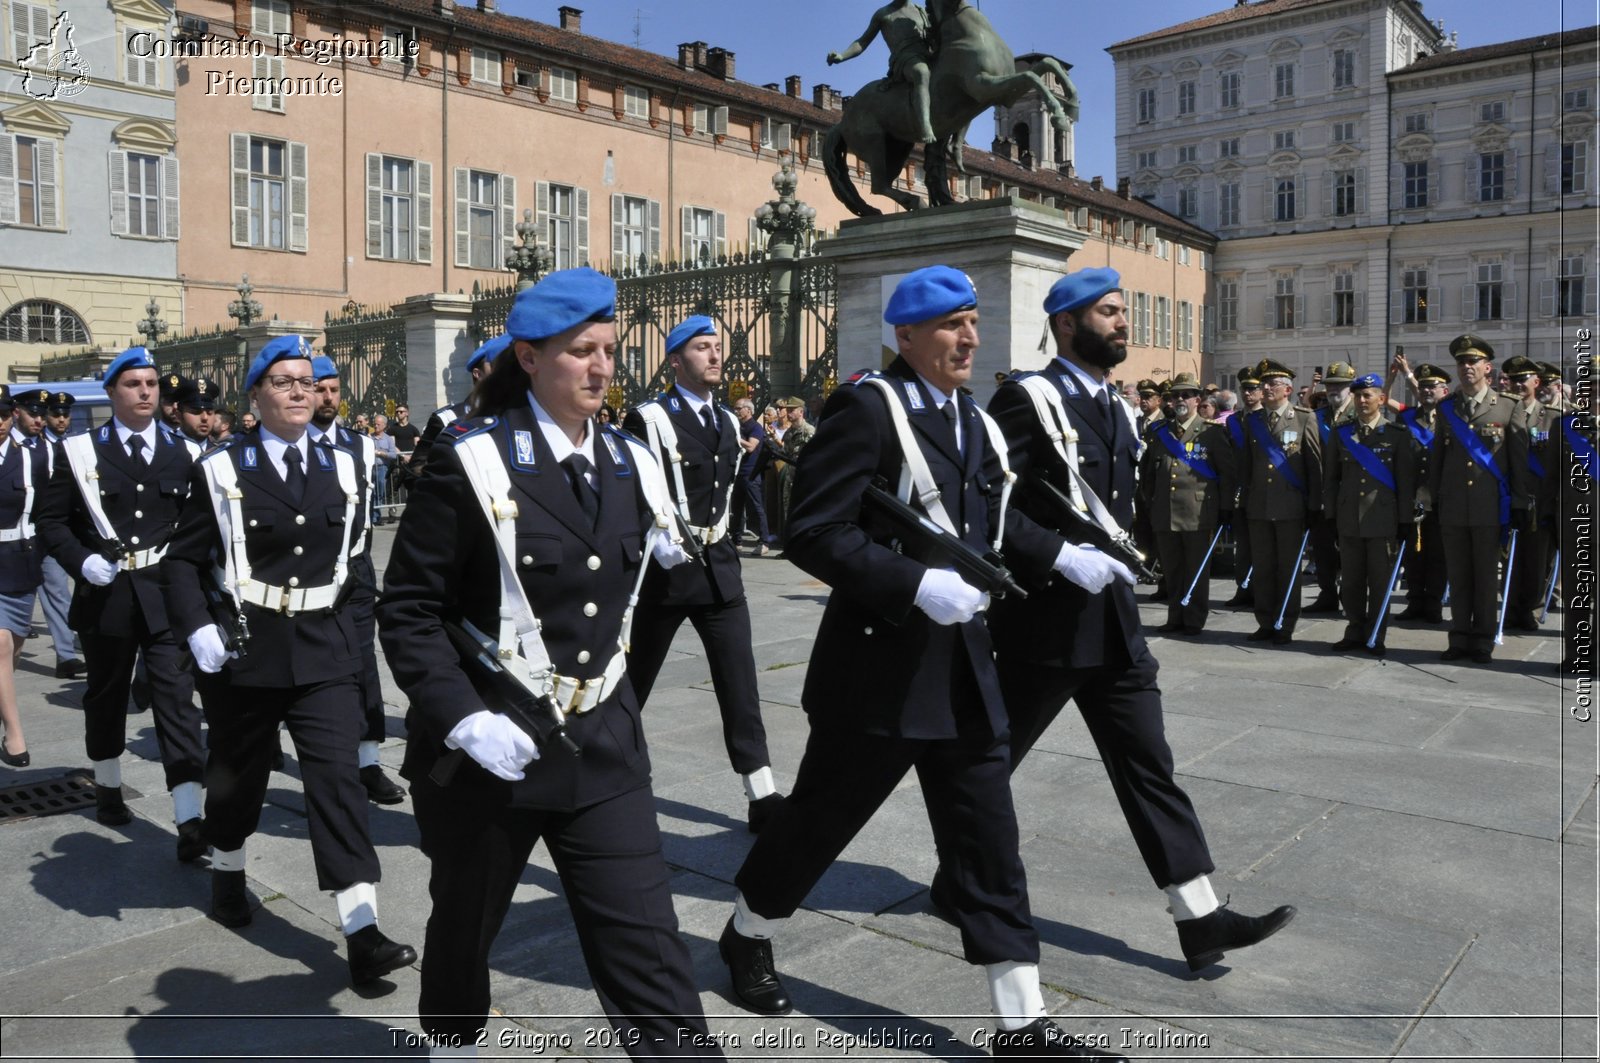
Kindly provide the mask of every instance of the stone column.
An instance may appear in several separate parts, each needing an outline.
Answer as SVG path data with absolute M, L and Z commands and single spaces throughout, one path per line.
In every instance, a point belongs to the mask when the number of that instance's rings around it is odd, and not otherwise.
M 409 297 L 393 309 L 406 322 L 407 399 L 413 411 L 413 420 L 421 424 L 433 410 L 466 397 L 470 389 L 470 379 L 465 368 L 466 361 L 476 346 L 467 330 L 473 304 L 469 295 L 438 293 Z
M 819 252 L 837 265 L 837 319 L 840 378 L 861 369 L 883 367 L 896 356 L 892 332 L 883 321 L 883 311 L 899 277 L 923 266 L 941 264 L 964 270 L 973 281 L 979 297 L 980 340 L 970 384 L 979 403 L 986 403 L 994 389 L 994 373 L 1041 367 L 1051 356 L 1037 349 L 1047 323 L 1041 306 L 1050 287 L 1068 268 L 1068 258 L 1084 244 L 1084 235 L 1071 229 L 1060 209 L 1011 198 L 1005 198 L 843 222 L 836 237 L 819 246 Z

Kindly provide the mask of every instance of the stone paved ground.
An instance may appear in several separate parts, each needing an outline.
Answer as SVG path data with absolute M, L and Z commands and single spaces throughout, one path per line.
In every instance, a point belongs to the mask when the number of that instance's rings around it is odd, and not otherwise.
M 1396 627 L 1388 663 L 1327 654 L 1339 623 L 1312 619 L 1287 651 L 1243 642 L 1251 618 L 1221 610 L 1201 641 L 1157 640 L 1171 743 L 1218 862 L 1217 887 L 1246 913 L 1293 902 L 1302 914 L 1284 933 L 1195 977 L 1186 972 L 1162 895 L 1149 884 L 1080 719 L 1064 714 L 1014 782 L 1049 1007 L 1066 1027 L 1151 1059 L 1592 1059 L 1596 1058 L 1597 724 L 1577 722 L 1550 667 L 1560 653 L 1554 635 L 1510 636 L 1491 668 L 1438 664 L 1442 631 Z M 133 826 L 109 830 L 84 811 L 0 824 L 0 1059 L 385 1059 L 426 1055 L 412 1043 L 418 972 L 407 968 L 369 992 L 350 990 L 332 902 L 316 890 L 295 763 L 275 777 L 247 870 L 262 907 L 250 929 L 232 933 L 206 920 L 207 872 L 172 860 L 173 830 L 148 715 L 136 715 L 124 778 L 137 793 Z M 733 898 L 731 879 L 749 845 L 741 787 L 726 765 L 703 655 L 691 632 L 679 641 L 646 712 L 661 819 L 682 923 L 712 1028 L 737 1058 L 955 1058 L 975 1052 L 988 1025 L 982 975 L 961 960 L 957 932 L 928 911 L 933 846 L 915 783 L 904 783 L 823 880 L 775 945 L 798 1011 L 792 1018 L 760 1021 L 734 1006 L 715 943 Z M 553 870 L 541 853 L 527 870 L 493 958 L 494 1018 L 486 1057 L 601 1059 L 620 1055 L 598 1013 Z M 798 700 L 825 591 L 780 558 L 747 562 L 766 719 L 780 782 L 790 783 L 807 731 Z M 0 785 L 44 781 L 84 766 L 77 684 L 54 680 L 48 639 L 30 641 L 18 682 L 34 766 L 0 770 Z M 381 923 L 392 937 L 420 943 L 427 913 L 426 872 L 408 805 L 372 809 L 383 865 Z M 402 734 L 402 697 L 390 686 L 392 733 Z M 396 736 L 384 748 L 385 763 L 399 765 L 404 742 Z M 1164 620 L 1160 606 L 1143 607 L 1148 624 Z

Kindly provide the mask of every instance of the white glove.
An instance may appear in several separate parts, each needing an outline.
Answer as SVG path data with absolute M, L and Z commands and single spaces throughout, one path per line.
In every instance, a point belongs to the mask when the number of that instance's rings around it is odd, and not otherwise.
M 1068 580 L 1092 593 L 1099 593 L 1118 579 L 1131 585 L 1136 581 L 1133 573 L 1121 562 L 1101 552 L 1092 546 L 1079 546 L 1069 542 L 1063 545 L 1054 565 L 1054 569 Z
M 116 564 L 96 554 L 92 554 L 84 560 L 81 570 L 82 577 L 97 586 L 106 586 L 113 582 L 116 577 L 118 570 Z
M 507 781 L 519 781 L 525 777 L 522 769 L 530 762 L 539 758 L 539 751 L 531 738 L 505 716 L 484 709 L 467 716 L 456 725 L 446 738 L 446 747 L 463 749 L 475 761 L 495 776 Z
M 187 643 L 198 667 L 207 674 L 214 674 L 220 671 L 232 654 L 226 649 L 222 631 L 218 625 L 211 624 L 198 629 L 188 637 Z
M 691 556 L 682 546 L 673 542 L 666 534 L 652 535 L 652 543 L 651 552 L 654 559 L 663 569 L 669 569 L 691 560 Z
M 989 595 L 968 584 L 952 569 L 929 569 L 924 575 L 915 594 L 914 604 L 938 624 L 947 625 L 966 622 L 988 607 Z

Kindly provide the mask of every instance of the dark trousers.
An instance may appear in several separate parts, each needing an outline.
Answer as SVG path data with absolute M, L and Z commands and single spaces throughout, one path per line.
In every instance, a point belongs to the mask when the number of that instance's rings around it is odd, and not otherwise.
M 755 531 L 761 543 L 767 543 L 770 538 L 764 503 L 764 480 L 758 475 L 755 479 L 737 478 L 733 501 L 735 546 L 745 530 Z
M 734 880 L 753 912 L 767 918 L 788 918 L 911 768 L 916 770 L 968 963 L 1039 962 L 1038 937 L 1032 923 L 1009 780 L 1010 768 L 1007 739 L 982 736 L 941 740 L 917 740 L 875 735 L 814 721 L 794 787 L 778 816 L 764 827 Z
M 725 744 L 732 768 L 743 776 L 771 764 L 761 713 L 752 645 L 751 619 L 747 599 L 743 595 L 734 601 L 720 604 L 688 605 L 642 601 L 636 609 L 626 670 L 642 709 L 645 705 L 676 633 L 686 618 L 691 622 L 704 647 L 723 724 Z
M 1012 766 L 1016 766 L 1071 699 L 1075 701 L 1096 745 L 1134 840 L 1156 886 L 1163 888 L 1212 872 L 1215 868 L 1192 802 L 1175 780 L 1173 757 L 1165 736 L 1157 662 L 1147 653 L 1132 665 L 1084 669 L 1059 668 L 1010 657 L 1003 652 L 996 659 L 1004 700 L 1011 718 Z
M 360 882 L 379 882 L 380 865 L 368 831 L 368 798 L 358 776 L 357 749 L 363 723 L 358 682 L 354 675 L 309 685 L 285 688 L 245 687 L 229 683 L 224 673 L 204 676 L 199 688 L 211 721 L 211 758 L 206 775 L 205 835 L 208 843 L 221 850 L 237 850 L 257 828 L 268 784 L 272 754 L 278 747 L 278 725 L 285 724 L 293 742 L 303 782 L 309 834 L 320 890 L 338 891 Z
M 1417 549 L 1417 533 L 1414 527 L 1409 533 L 1409 543 L 1404 568 L 1407 586 L 1406 597 L 1408 605 L 1427 611 L 1440 610 L 1447 579 L 1447 574 L 1443 542 L 1438 516 L 1430 512 L 1421 523 L 1421 549 Z
M 151 635 L 139 614 L 136 618 L 137 634 L 127 638 L 88 632 L 79 633 L 86 666 L 86 687 L 84 702 L 86 755 L 92 760 L 107 760 L 119 757 L 125 750 L 129 691 L 136 661 L 142 651 L 145 659 L 157 740 L 169 791 L 181 783 L 203 781 L 206 769 L 206 751 L 201 732 L 202 714 L 193 704 L 194 682 L 189 673 L 179 668 L 179 652 L 170 630 Z
M 1168 579 L 1167 623 L 1195 629 L 1203 629 L 1209 612 L 1209 577 L 1210 559 L 1206 560 L 1206 571 L 1196 582 L 1195 577 L 1212 541 L 1215 529 L 1198 531 L 1171 532 L 1158 530 L 1155 535 L 1162 568 Z M 1188 605 L 1181 604 L 1192 582 L 1195 586 Z
M 377 657 L 375 607 L 375 597 L 369 594 L 357 593 L 350 598 L 349 606 L 362 653 L 362 668 L 359 678 L 364 724 L 361 740 L 382 742 L 386 737 L 386 719 Z
M 1518 537 L 1517 552 L 1512 574 L 1511 595 L 1508 615 L 1523 620 L 1535 620 L 1542 607 L 1549 580 L 1551 558 L 1554 547 L 1555 531 L 1552 518 L 1546 518 L 1531 529 L 1525 527 Z
M 1311 517 L 1308 523 L 1310 531 L 1308 550 L 1315 562 L 1317 572 L 1316 579 L 1319 590 L 1319 598 L 1337 599 L 1341 565 L 1340 544 L 1334 519 L 1319 514 Z
M 1379 618 L 1379 610 L 1389 586 L 1399 545 L 1392 537 L 1365 538 L 1352 536 L 1340 536 L 1340 546 L 1343 568 L 1341 583 L 1341 604 L 1347 622 L 1343 639 L 1356 639 L 1365 644 Z M 1382 646 L 1386 635 L 1387 613 L 1379 630 L 1376 645 Z
M 1273 630 L 1281 610 L 1283 615 L 1281 631 L 1286 634 L 1293 633 L 1301 611 L 1300 590 L 1298 586 L 1300 548 L 1307 529 L 1304 519 L 1273 521 L 1251 519 L 1249 523 L 1252 549 L 1254 604 L 1254 613 L 1259 627 Z M 1283 605 L 1287 595 L 1287 609 Z
M 1449 580 L 1451 618 L 1448 645 L 1472 653 L 1491 653 L 1498 622 L 1500 525 L 1479 526 L 1445 526 L 1441 528 Z
M 485 1027 L 490 1001 L 489 956 L 535 842 L 544 839 L 558 871 L 591 980 L 621 1044 L 634 1059 L 679 1056 L 723 1059 L 721 1051 L 694 1041 L 707 1030 L 687 948 L 679 934 L 651 789 L 647 785 L 573 812 L 507 808 L 500 785 L 440 787 L 425 777 L 412 790 L 422 849 L 431 861 L 429 888 L 432 902 L 423 953 L 419 1014 L 426 1033 L 470 1044 Z

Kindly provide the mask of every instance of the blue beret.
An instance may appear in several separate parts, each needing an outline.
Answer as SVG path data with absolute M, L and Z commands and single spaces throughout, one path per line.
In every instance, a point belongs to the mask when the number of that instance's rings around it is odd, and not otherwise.
M 134 346 L 121 353 L 109 365 L 104 376 L 104 385 L 110 387 L 121 372 L 128 369 L 157 368 L 155 362 L 147 348 L 143 346 Z
M 613 281 L 591 268 L 581 267 L 551 273 L 533 287 L 518 292 L 506 321 L 506 332 L 515 340 L 539 341 L 558 334 L 593 318 L 615 316 L 616 285 Z
M 1383 388 L 1383 382 L 1377 373 L 1369 373 L 1357 377 L 1350 385 L 1350 390 L 1356 390 L 1368 388 L 1375 388 L 1379 389 Z
M 687 318 L 671 330 L 666 339 L 666 354 L 671 354 L 692 339 L 704 335 L 717 335 L 716 323 L 709 317 L 702 315 L 694 315 Z
M 320 355 L 312 358 L 312 370 L 314 378 L 318 381 L 338 377 L 339 371 L 335 361 L 326 355 Z
M 1044 311 L 1050 315 L 1091 305 L 1107 294 L 1120 288 L 1120 275 L 1116 270 L 1106 267 L 1095 267 L 1068 274 L 1059 279 L 1051 288 L 1044 303 Z
M 244 389 L 248 391 L 256 385 L 271 365 L 281 360 L 304 359 L 310 361 L 313 357 L 312 349 L 300 335 L 289 335 L 276 338 L 268 342 L 257 355 L 250 365 L 244 382 Z
M 947 266 L 936 265 L 912 271 L 900 281 L 890 299 L 884 313 L 884 321 L 895 326 L 918 323 L 958 310 L 976 308 L 977 294 L 969 277 L 963 272 Z
M 485 361 L 492 362 L 499 354 L 510 346 L 513 341 L 512 336 L 508 333 L 503 333 L 476 349 L 466 362 L 466 368 L 469 372 Z

